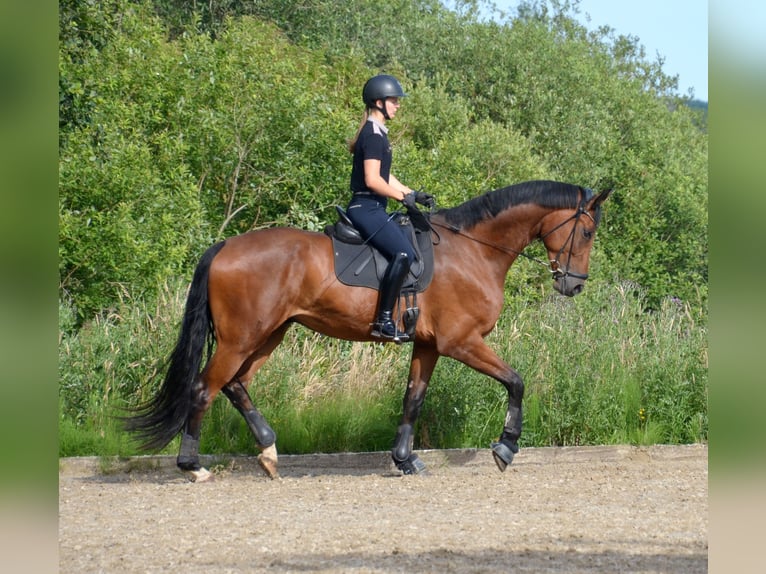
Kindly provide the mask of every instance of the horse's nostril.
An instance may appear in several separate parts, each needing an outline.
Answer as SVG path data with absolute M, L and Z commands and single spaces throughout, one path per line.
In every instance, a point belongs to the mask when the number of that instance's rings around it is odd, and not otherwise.
M 572 295 L 576 295 L 580 294 L 583 290 L 585 285 L 579 284 L 575 286 L 572 291 Z

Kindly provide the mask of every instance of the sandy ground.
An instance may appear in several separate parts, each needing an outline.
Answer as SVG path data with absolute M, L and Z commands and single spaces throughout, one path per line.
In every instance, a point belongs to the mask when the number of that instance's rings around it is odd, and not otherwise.
M 708 571 L 708 498 L 707 445 L 645 447 L 589 447 L 522 449 L 506 472 L 500 474 L 488 450 L 426 451 L 418 453 L 429 466 L 427 475 L 400 477 L 389 464 L 387 453 L 280 457 L 280 480 L 266 479 L 250 456 L 206 461 L 216 474 L 211 482 L 193 483 L 175 469 L 172 457 L 151 457 L 114 462 L 91 459 L 61 459 L 59 477 L 59 555 L 60 573 L 230 572 L 431 572 L 435 573 L 506 572 L 688 573 Z

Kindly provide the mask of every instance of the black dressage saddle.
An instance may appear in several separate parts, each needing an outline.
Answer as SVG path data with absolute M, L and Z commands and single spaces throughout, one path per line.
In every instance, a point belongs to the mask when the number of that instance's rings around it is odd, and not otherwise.
M 336 206 L 339 218 L 336 224 L 325 227 L 325 233 L 332 239 L 336 277 L 343 283 L 350 286 L 359 286 L 378 289 L 388 264 L 387 259 L 376 249 L 364 241 L 345 212 L 340 206 Z M 409 213 L 394 212 L 392 216 L 397 224 L 402 226 L 406 234 L 410 237 L 416 253 L 416 258 L 402 287 L 402 295 L 422 292 L 427 288 L 433 278 L 433 244 L 431 236 L 431 228 L 426 216 L 422 212 L 413 211 Z

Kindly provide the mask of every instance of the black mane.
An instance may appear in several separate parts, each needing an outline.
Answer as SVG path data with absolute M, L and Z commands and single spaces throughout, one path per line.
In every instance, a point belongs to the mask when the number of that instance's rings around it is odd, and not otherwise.
M 439 210 L 439 215 L 443 216 L 447 223 L 459 229 L 469 228 L 484 220 L 497 216 L 500 212 L 513 206 L 530 203 L 550 208 L 577 208 L 582 197 L 589 198 L 594 194 L 591 190 L 575 185 L 556 181 L 536 180 L 517 184 L 485 193 L 453 208 Z

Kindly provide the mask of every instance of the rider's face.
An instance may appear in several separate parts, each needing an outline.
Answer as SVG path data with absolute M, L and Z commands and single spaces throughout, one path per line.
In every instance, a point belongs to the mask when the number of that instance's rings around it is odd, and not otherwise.
M 398 97 L 389 97 L 384 101 L 384 105 L 389 117 L 392 118 L 395 116 L 401 104 L 401 103 Z

